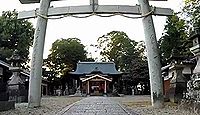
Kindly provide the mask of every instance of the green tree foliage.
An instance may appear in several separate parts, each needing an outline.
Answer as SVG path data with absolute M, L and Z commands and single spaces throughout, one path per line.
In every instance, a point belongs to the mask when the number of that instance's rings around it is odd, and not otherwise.
M 143 42 L 140 42 L 140 45 L 139 43 L 135 41 L 130 39 L 126 34 L 126 33 L 119 31 L 113 31 L 109 33 L 108 33 L 105 35 L 104 35 L 98 39 L 98 44 L 97 46 L 100 50 L 100 54 L 103 58 L 103 61 L 111 61 L 115 62 L 117 69 L 123 72 L 128 72 L 132 78 L 148 77 L 148 71 L 147 62 L 143 54 L 144 54 L 143 52 L 145 48 Z
M 188 39 L 187 30 L 188 26 L 186 25 L 184 20 L 179 18 L 178 16 L 174 15 L 175 16 L 170 16 L 168 17 L 166 22 L 167 24 L 165 25 L 164 32 L 160 40 L 159 39 L 159 44 L 161 52 L 161 56 L 162 64 L 163 66 L 167 64 L 167 60 L 169 59 L 172 54 L 178 56 L 187 56 L 191 55 L 189 48 L 191 47 L 191 43 L 189 43 Z
M 130 55 L 128 53 L 134 52 L 136 51 L 135 47 L 137 44 L 138 43 L 134 41 L 129 39 L 127 35 L 123 32 L 113 31 L 107 34 L 102 36 L 103 37 L 98 38 L 98 46 L 101 51 L 100 50 L 100 55 L 102 55 L 103 59 L 101 60 L 106 61 L 114 61 L 117 66 L 117 68 L 123 71 L 126 67 L 126 64 L 122 62 L 126 55 Z
M 86 59 L 86 51 L 84 50 L 85 46 L 83 45 L 79 39 L 75 38 L 70 38 L 66 39 L 59 39 L 55 41 L 52 45 L 52 48 L 50 49 L 50 53 L 45 61 L 45 65 L 52 71 L 56 72 L 56 74 L 63 75 L 67 74 L 68 72 L 76 69 L 76 65 L 78 61 L 85 61 Z
M 30 46 L 32 46 L 33 37 L 34 33 L 34 29 L 32 24 L 26 20 L 17 20 L 17 13 L 14 9 L 14 11 L 7 11 L 2 13 L 2 16 L 0 16 L 0 60 L 8 61 L 5 59 L 11 57 L 12 54 L 15 49 L 17 49 L 19 54 L 23 60 L 23 63 L 26 64 L 28 60 L 29 50 Z
M 194 25 L 199 27 L 200 25 L 200 0 L 185 0 L 185 7 L 183 9 L 183 14 L 185 14 L 187 20 L 189 25 L 191 25 L 191 27 L 194 27 Z

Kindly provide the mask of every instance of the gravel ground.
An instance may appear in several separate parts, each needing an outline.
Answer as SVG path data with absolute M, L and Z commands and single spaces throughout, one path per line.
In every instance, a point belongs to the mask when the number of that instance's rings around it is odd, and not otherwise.
M 131 114 L 135 115 L 136 113 L 139 115 L 200 115 L 194 111 L 190 112 L 189 110 L 185 109 L 183 109 L 178 105 L 171 103 L 165 103 L 165 107 L 161 109 L 156 109 L 151 107 L 150 98 L 150 96 L 126 96 L 122 97 L 108 97 L 122 104 Z M 0 112 L 0 115 L 54 115 L 58 112 L 63 108 L 83 98 L 84 97 L 73 97 L 62 96 L 58 97 L 46 97 L 42 98 L 41 107 L 37 108 L 27 108 L 27 103 L 16 104 L 16 109 L 2 112 Z
M 153 108 L 151 107 L 150 96 L 125 96 L 124 98 L 118 97 L 112 97 L 113 100 L 117 101 L 123 105 L 130 113 L 135 115 L 137 113 L 139 115 L 200 115 L 200 113 L 195 112 L 195 110 L 189 111 L 188 109 L 184 108 L 184 109 L 178 105 L 173 103 L 167 102 L 165 102 L 164 107 L 164 108 L 159 109 Z
M 0 111 L 0 115 L 54 115 L 58 112 L 63 108 L 75 102 L 80 100 L 81 99 L 83 98 L 81 97 L 70 97 L 62 96 L 58 97 L 57 96 L 53 97 L 43 97 L 41 101 L 41 107 L 35 108 L 27 108 L 28 104 L 27 103 L 23 103 L 17 104 L 16 103 L 15 108 L 16 109 L 7 111 L 1 112 Z

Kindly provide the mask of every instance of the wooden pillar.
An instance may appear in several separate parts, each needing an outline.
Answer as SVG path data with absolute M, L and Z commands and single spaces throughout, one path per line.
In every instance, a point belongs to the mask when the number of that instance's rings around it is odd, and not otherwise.
M 105 86 L 104 91 L 105 95 L 107 92 L 107 86 L 106 82 L 107 83 L 105 79 L 105 85 L 103 86 Z
M 90 91 L 89 80 L 87 82 L 88 91 L 87 89 L 87 93 L 88 95 Z
M 48 85 L 46 85 L 46 95 L 48 95 Z

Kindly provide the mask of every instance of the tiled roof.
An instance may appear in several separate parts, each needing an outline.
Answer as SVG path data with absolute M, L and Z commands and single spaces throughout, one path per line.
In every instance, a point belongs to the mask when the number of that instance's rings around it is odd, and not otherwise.
M 75 74 L 79 75 L 82 74 L 90 74 L 94 72 L 99 72 L 103 74 L 116 74 L 114 75 L 118 74 L 122 74 L 121 72 L 117 71 L 115 67 L 115 63 L 113 62 L 78 62 L 77 65 L 76 71 L 74 72 L 70 72 L 70 74 Z

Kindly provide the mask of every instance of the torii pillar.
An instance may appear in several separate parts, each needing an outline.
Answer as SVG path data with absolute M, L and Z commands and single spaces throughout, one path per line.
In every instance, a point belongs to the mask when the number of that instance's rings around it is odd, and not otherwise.
M 41 96 L 41 90 L 42 72 L 43 56 L 44 46 L 45 38 L 47 23 L 47 19 L 44 18 L 40 16 L 38 16 L 37 19 L 37 23 L 34 36 L 33 50 L 31 62 L 31 71 L 29 81 L 29 88 L 28 103 L 28 107 L 38 107 L 40 106 Z M 40 3 L 39 14 L 42 15 L 46 16 L 48 13 L 48 9 L 50 5 L 51 0 L 40 0 Z
M 163 107 L 164 102 L 163 93 L 163 85 L 161 74 L 161 67 L 159 51 L 157 42 L 156 37 L 156 35 L 153 20 L 151 15 L 148 15 L 142 19 L 144 31 L 145 37 L 145 43 L 147 51 L 147 55 L 149 71 L 150 78 L 151 96 L 151 100 L 152 106 L 156 108 L 160 108 Z M 142 15 L 144 15 L 152 11 L 149 5 L 149 1 L 147 0 L 138 0 L 141 8 Z

